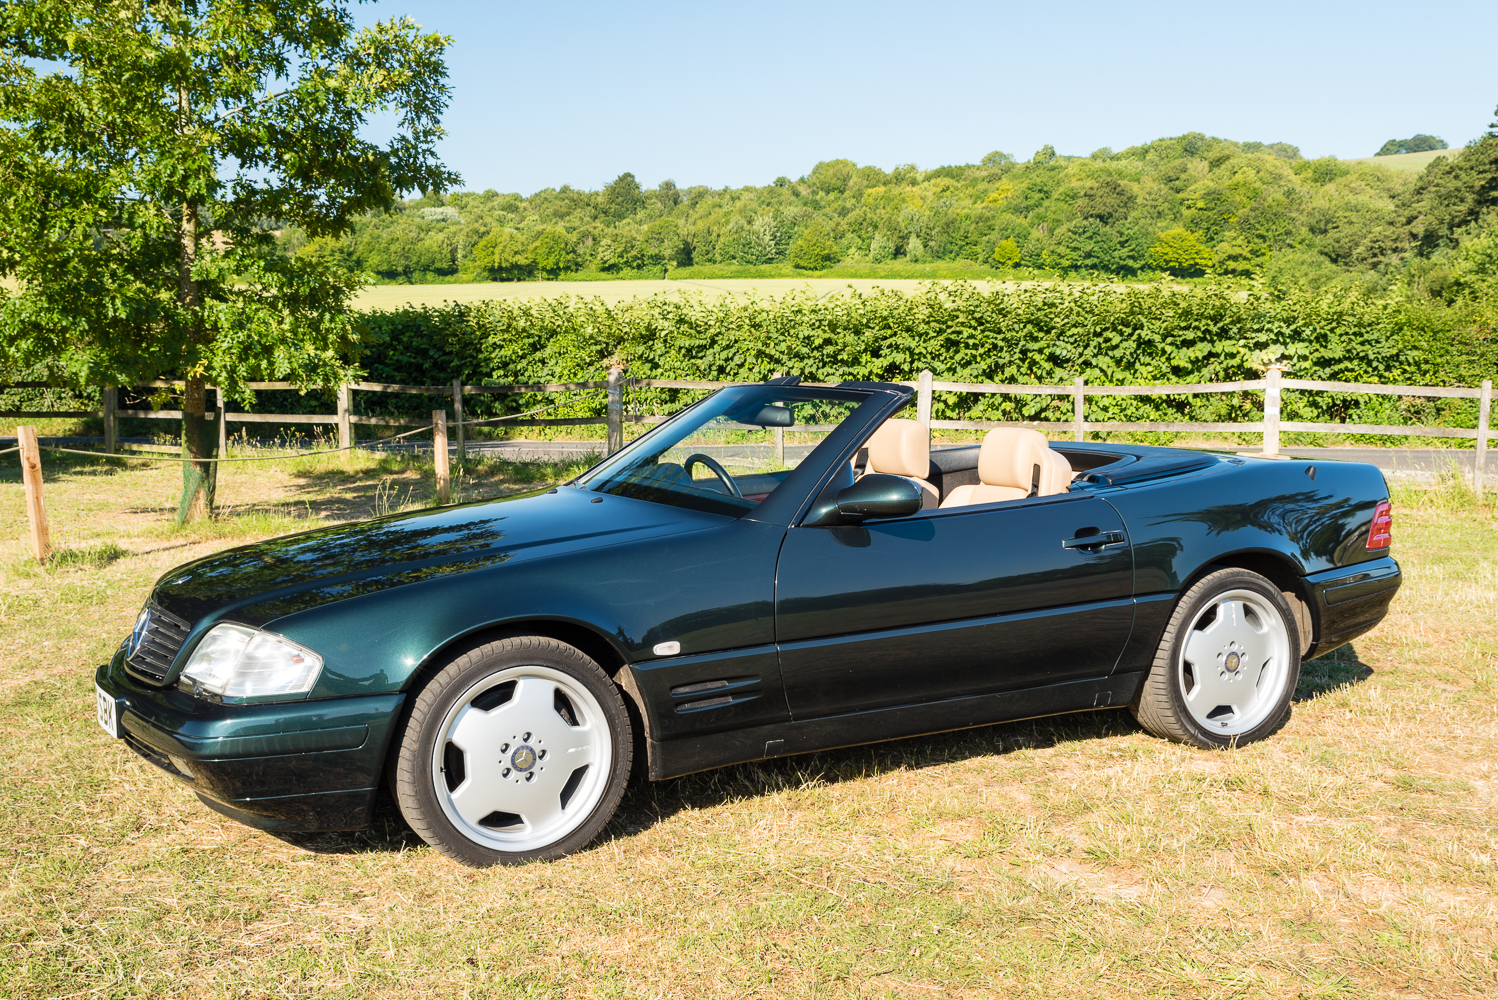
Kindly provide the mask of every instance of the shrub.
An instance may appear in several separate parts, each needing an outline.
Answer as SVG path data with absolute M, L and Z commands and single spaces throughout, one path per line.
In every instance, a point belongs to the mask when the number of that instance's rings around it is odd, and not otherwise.
M 792 267 L 807 270 L 822 270 L 835 264 L 842 258 L 838 247 L 831 237 L 825 225 L 818 220 L 814 220 L 805 227 L 789 249 L 788 260 Z
M 1195 232 L 1182 228 L 1177 228 L 1161 233 L 1149 250 L 1147 262 L 1151 268 L 1178 276 L 1199 275 L 1212 268 L 1214 261 L 1212 252 Z
M 1012 237 L 1001 241 L 995 246 L 992 256 L 993 261 L 998 267 L 1013 268 L 1020 263 L 1022 256 L 1021 248 Z

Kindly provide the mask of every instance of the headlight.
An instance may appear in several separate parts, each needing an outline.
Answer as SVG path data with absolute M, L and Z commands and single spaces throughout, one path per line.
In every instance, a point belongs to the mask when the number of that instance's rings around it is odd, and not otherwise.
M 200 641 L 183 671 L 182 678 L 191 684 L 195 693 L 207 692 L 225 699 L 243 700 L 272 698 L 308 693 L 315 684 L 323 663 L 322 657 L 311 650 L 274 633 L 226 623 L 215 626 Z

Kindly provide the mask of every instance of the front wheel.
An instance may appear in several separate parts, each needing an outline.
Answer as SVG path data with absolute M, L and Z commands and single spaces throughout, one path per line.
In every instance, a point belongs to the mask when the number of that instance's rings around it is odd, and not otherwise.
M 553 859 L 585 847 L 611 818 L 625 789 L 632 762 L 632 736 L 628 716 L 616 687 L 594 661 L 572 646 L 545 637 L 521 636 L 487 644 L 462 655 L 438 672 L 418 693 L 403 732 L 394 775 L 395 794 L 404 817 L 418 835 L 447 856 L 475 867 Z
M 1182 596 L 1166 628 L 1149 673 L 1131 710 L 1142 727 L 1161 737 L 1205 748 L 1245 745 L 1272 735 L 1289 719 L 1292 695 L 1297 685 L 1302 644 L 1295 616 L 1282 592 L 1263 576 L 1241 568 L 1219 570 L 1201 579 Z

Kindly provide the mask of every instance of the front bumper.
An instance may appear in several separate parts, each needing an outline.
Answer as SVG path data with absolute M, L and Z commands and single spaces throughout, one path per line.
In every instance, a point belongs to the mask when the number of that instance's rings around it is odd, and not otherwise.
M 1372 560 L 1311 575 L 1305 579 L 1310 586 L 1317 621 L 1316 640 L 1304 658 L 1308 660 L 1341 646 L 1369 631 L 1383 619 L 1402 581 L 1402 571 L 1392 556 Z
M 205 804 L 250 826 L 283 833 L 360 829 L 368 826 L 391 735 L 405 695 L 399 693 L 317 701 L 262 705 L 221 705 L 196 699 L 182 690 L 150 687 L 124 672 L 122 655 L 97 669 L 95 683 L 114 699 L 125 743 L 134 751 L 194 790 Z

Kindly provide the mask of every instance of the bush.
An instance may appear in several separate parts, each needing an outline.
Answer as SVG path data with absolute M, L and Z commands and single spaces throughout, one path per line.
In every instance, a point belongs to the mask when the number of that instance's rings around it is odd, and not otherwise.
M 406 384 L 563 382 L 602 379 L 611 360 L 623 359 L 634 377 L 756 381 L 782 371 L 813 381 L 911 380 L 925 367 L 946 381 L 1065 385 L 1080 374 L 1091 384 L 1157 384 L 1257 379 L 1270 359 L 1287 362 L 1295 378 L 1473 386 L 1498 364 L 1492 317 L 1477 310 L 1436 309 L 1356 294 L 1280 296 L 1211 285 L 1173 292 L 1157 286 L 1117 289 L 1052 285 L 987 292 L 961 282 L 911 295 L 886 290 L 824 299 L 805 293 L 758 301 L 659 296 L 607 306 L 597 299 L 503 301 L 368 313 L 364 319 L 365 364 L 371 380 Z M 1474 427 L 1476 402 L 1286 392 L 1285 419 L 1396 423 L 1416 420 Z M 1100 419 L 1256 420 L 1261 393 L 1189 397 L 1106 397 L 1089 400 L 1089 413 Z M 1070 419 L 1071 399 L 937 393 L 934 416 L 944 419 Z M 601 398 L 537 396 L 475 397 L 475 415 L 517 412 L 568 400 L 556 416 L 601 415 Z M 632 389 L 631 406 L 671 408 L 700 392 Z M 431 404 L 417 398 L 359 396 L 391 413 L 420 411 Z
M 821 270 L 836 264 L 841 258 L 841 254 L 826 227 L 820 220 L 814 220 L 806 226 L 792 244 L 787 258 L 792 267 L 807 270 Z
M 1148 267 L 1178 276 L 1199 275 L 1211 269 L 1214 263 L 1213 253 L 1197 234 L 1184 228 L 1175 228 L 1160 234 L 1149 250 L 1147 259 Z

